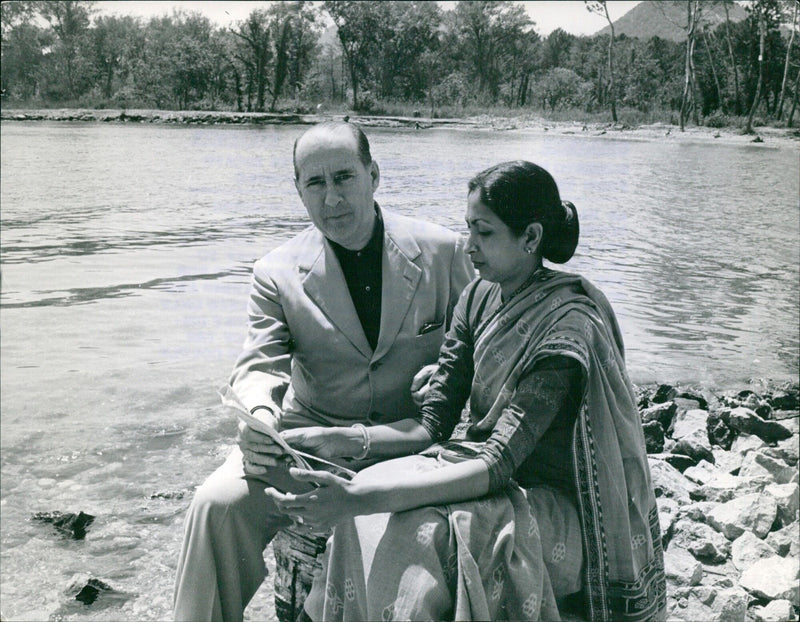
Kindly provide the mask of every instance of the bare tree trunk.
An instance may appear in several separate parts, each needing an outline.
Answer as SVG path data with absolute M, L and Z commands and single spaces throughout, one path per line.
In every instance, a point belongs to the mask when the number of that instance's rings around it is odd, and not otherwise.
M 752 133 L 752 123 L 755 112 L 760 100 L 763 80 L 763 72 L 766 32 L 766 28 L 764 12 L 764 7 L 759 6 L 758 1 L 755 6 L 759 12 L 759 68 L 759 72 L 756 91 L 748 116 L 745 133 Z
M 608 12 L 606 3 L 604 1 L 603 6 L 607 22 L 608 21 L 611 31 L 608 48 L 609 89 L 610 103 L 611 103 L 612 119 L 614 123 L 618 122 L 615 97 L 615 84 L 613 66 L 613 47 L 615 36 L 614 26 Z
M 734 111 L 736 115 L 740 115 L 742 110 L 740 96 L 740 92 L 738 70 L 731 39 L 730 30 L 730 24 L 728 3 L 726 0 L 723 4 L 726 15 L 726 37 L 731 64 L 734 76 Z
M 684 131 L 687 114 L 689 110 L 689 101 L 692 96 L 693 86 L 693 57 L 696 22 L 696 17 L 698 9 L 698 0 L 687 0 L 687 35 L 686 46 L 685 67 L 684 86 L 681 103 L 680 118 L 680 130 Z
M 790 58 L 796 32 L 797 23 L 798 7 L 800 7 L 800 0 L 793 0 L 793 11 L 791 33 L 789 42 L 787 48 L 783 77 L 779 99 L 777 106 L 777 113 L 776 117 L 779 121 L 782 117 L 785 92 L 787 83 L 790 65 Z
M 705 27 L 702 31 L 703 38 L 711 67 L 717 95 L 719 104 L 721 107 L 722 103 L 722 93 L 720 84 L 712 54 L 711 47 L 708 42 L 708 39 Z
M 792 127 L 793 123 L 793 117 L 797 106 L 798 100 L 798 94 L 800 91 L 800 70 L 799 70 L 796 77 L 794 85 L 794 91 L 792 105 L 787 121 L 787 127 Z

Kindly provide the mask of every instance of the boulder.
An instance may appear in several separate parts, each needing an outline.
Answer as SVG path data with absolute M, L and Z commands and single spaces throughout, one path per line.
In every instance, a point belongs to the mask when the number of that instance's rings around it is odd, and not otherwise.
M 673 398 L 677 396 L 677 390 L 673 386 L 665 384 L 660 384 L 657 388 L 651 398 L 651 402 L 655 404 L 662 403 L 672 400 Z
M 773 548 L 779 555 L 784 556 L 789 555 L 798 556 L 798 544 L 800 541 L 800 522 L 795 522 L 771 533 L 765 538 L 765 542 Z
M 684 411 L 678 411 L 674 417 L 672 427 L 669 431 L 672 438 L 677 441 L 683 438 L 694 436 L 699 432 L 706 436 L 707 442 L 707 420 L 709 415 L 707 411 L 699 409 Z
M 684 477 L 697 484 L 704 484 L 712 480 L 716 476 L 722 473 L 722 472 L 709 462 L 702 459 L 697 465 L 687 468 L 683 473 Z
M 642 424 L 646 448 L 646 452 L 650 454 L 662 452 L 664 447 L 664 431 L 661 424 L 657 421 L 649 421 Z
M 759 437 L 753 434 L 743 433 L 738 435 L 732 444 L 730 451 L 741 456 L 742 458 L 748 453 L 752 451 L 767 447 L 766 443 Z
M 772 484 L 765 487 L 764 492 L 774 497 L 777 502 L 778 508 L 778 512 L 777 516 L 781 525 L 788 525 L 798 520 L 798 510 L 800 510 L 800 486 L 796 483 L 789 483 L 785 484 Z
M 698 430 L 690 435 L 685 436 L 677 441 L 675 445 L 670 451 L 671 453 L 689 456 L 697 463 L 704 461 L 714 464 L 715 459 L 709 442 L 705 430 Z
M 69 538 L 79 540 L 84 539 L 88 528 L 93 522 L 95 517 L 81 511 L 77 514 L 73 513 L 65 513 L 58 511 L 51 512 L 37 512 L 32 515 L 32 519 L 46 523 L 50 523 L 63 535 Z
M 678 393 L 675 399 L 676 403 L 681 406 L 683 400 L 688 402 L 688 400 L 697 404 L 694 408 L 699 408 L 707 411 L 709 405 L 707 399 L 702 395 L 694 391 L 683 391 Z
M 693 500 L 703 500 L 724 503 L 742 495 L 761 492 L 770 481 L 762 478 L 745 478 L 731 475 L 720 471 L 714 478 L 689 493 Z
M 783 599 L 779 599 L 771 602 L 765 606 L 757 606 L 752 609 L 752 614 L 755 622 L 792 622 L 797 620 L 797 616 L 794 613 L 793 607 L 790 601 Z
M 699 585 L 703 577 L 703 566 L 695 557 L 688 552 L 682 549 L 673 547 L 664 552 L 664 563 L 666 578 L 672 585 L 685 586 L 694 586 Z
M 708 525 L 685 519 L 680 519 L 674 524 L 673 535 L 668 548 L 674 548 L 687 550 L 697 559 L 705 563 L 723 563 L 730 555 L 730 542 L 723 536 Z
M 719 504 L 715 502 L 700 501 L 687 505 L 681 506 L 679 513 L 679 517 L 684 518 L 684 517 L 699 523 L 705 523 L 707 514 L 710 510 Z
M 664 496 L 674 499 L 680 503 L 686 503 L 690 502 L 690 492 L 695 490 L 696 486 L 687 479 L 675 468 L 663 460 L 648 458 L 652 481 L 656 497 Z
M 709 511 L 707 518 L 707 523 L 731 540 L 738 538 L 745 531 L 751 531 L 760 538 L 764 538 L 769 532 L 777 514 L 777 502 L 771 495 L 755 493 L 738 497 L 721 504 Z
M 796 433 L 793 437 L 777 442 L 775 446 L 766 447 L 761 451 L 766 455 L 781 460 L 792 466 L 797 466 L 798 462 L 798 455 L 800 447 Z
M 800 406 L 800 401 L 797 390 L 788 389 L 790 390 L 776 390 L 767 400 L 774 410 L 797 410 Z
M 764 419 L 751 409 L 743 407 L 739 407 L 731 410 L 728 414 L 728 418 L 726 422 L 728 426 L 742 432 L 756 435 L 766 442 L 773 442 L 785 439 L 791 437 L 792 433 L 785 427 L 776 421 L 769 421 Z
M 725 588 L 721 589 L 707 586 L 697 586 L 693 587 L 676 588 L 668 605 L 667 619 L 671 620 L 680 620 L 688 622 L 710 621 L 723 622 L 745 622 L 746 618 L 748 597 L 746 592 L 738 588 Z
M 743 457 L 741 454 L 731 451 L 727 451 L 719 447 L 711 447 L 715 458 L 714 464 L 722 471 L 730 474 L 738 472 L 742 465 Z
M 779 484 L 789 483 L 796 472 L 796 468 L 788 466 L 785 462 L 766 455 L 759 450 L 748 453 L 744 458 L 739 472 L 739 476 L 744 477 L 764 478 Z
M 789 600 L 795 606 L 800 605 L 800 564 L 797 559 L 785 558 L 776 555 L 757 561 L 749 568 L 743 572 L 739 582 L 740 586 L 758 598 L 766 599 L 771 601 L 781 599 Z
M 724 421 L 718 413 L 709 413 L 707 420 L 707 433 L 709 441 L 712 445 L 717 445 L 726 450 L 730 449 L 732 444 L 736 437 L 736 431 L 732 430 Z
M 655 421 L 659 422 L 664 430 L 669 429 L 672 423 L 674 417 L 677 411 L 677 405 L 673 402 L 664 402 L 666 403 L 657 404 L 645 409 L 640 413 L 642 422 L 645 423 Z
M 677 519 L 681 506 L 673 499 L 664 496 L 656 498 L 656 501 L 659 514 L 659 521 L 662 541 L 662 545 L 665 549 L 672 536 L 673 525 Z
M 742 572 L 752 566 L 755 562 L 775 555 L 776 551 L 763 540 L 759 538 L 750 531 L 745 531 L 731 543 L 731 555 L 733 564 L 738 571 Z

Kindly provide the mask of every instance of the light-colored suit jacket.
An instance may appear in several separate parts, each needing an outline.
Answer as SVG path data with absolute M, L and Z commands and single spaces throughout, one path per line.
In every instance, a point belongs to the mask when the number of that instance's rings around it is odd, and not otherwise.
M 274 410 L 278 429 L 312 425 L 349 425 L 355 422 L 384 423 L 418 415 L 409 389 L 413 376 L 423 365 L 435 362 L 454 307 L 463 288 L 475 275 L 465 254 L 461 237 L 445 228 L 382 210 L 384 226 L 380 333 L 375 351 L 370 347 L 359 320 L 338 261 L 328 241 L 313 225 L 255 263 L 248 309 L 249 331 L 230 381 L 247 408 L 264 404 Z

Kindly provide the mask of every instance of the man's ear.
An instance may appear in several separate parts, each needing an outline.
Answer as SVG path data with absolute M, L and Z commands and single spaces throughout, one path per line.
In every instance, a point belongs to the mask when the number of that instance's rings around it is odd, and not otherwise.
M 379 185 L 380 179 L 380 170 L 377 162 L 373 160 L 370 166 L 370 174 L 372 181 L 372 192 L 376 191 Z
M 535 222 L 528 224 L 524 233 L 526 252 L 529 248 L 531 252 L 538 252 L 541 246 L 543 235 L 543 227 L 541 223 Z

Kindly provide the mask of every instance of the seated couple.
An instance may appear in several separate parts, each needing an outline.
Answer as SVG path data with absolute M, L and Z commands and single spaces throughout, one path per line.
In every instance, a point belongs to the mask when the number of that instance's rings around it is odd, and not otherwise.
M 576 208 L 561 200 L 554 179 L 543 169 L 524 160 L 499 164 L 478 174 L 469 182 L 466 218 L 469 234 L 463 250 L 458 236 L 378 209 L 372 198 L 380 177 L 365 136 L 351 124 L 325 124 L 308 130 L 295 144 L 296 188 L 315 226 L 256 263 L 249 309 L 250 331 L 232 381 L 248 408 L 268 412 L 288 444 L 333 461 L 347 460 L 359 473 L 350 481 L 327 472 L 287 471 L 270 439 L 240 425 L 239 449 L 199 488 L 188 514 L 176 585 L 175 618 L 237 620 L 264 577 L 263 550 L 277 531 L 294 522 L 313 534 L 333 531 L 302 615 L 309 620 L 557 620 L 565 598 L 580 599 L 587 620 L 656 620 L 665 618 L 665 585 L 658 519 L 635 398 L 625 370 L 622 338 L 606 297 L 582 277 L 546 268 L 542 259 L 561 264 L 571 257 L 579 239 Z M 410 388 L 416 370 L 434 360 L 441 343 L 434 372 L 417 373 L 413 384 L 424 385 L 421 408 L 415 407 Z M 481 276 L 465 286 L 464 253 Z M 309 492 L 293 492 L 310 482 L 317 486 Z M 467 426 L 457 424 L 468 403 Z

